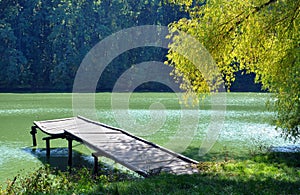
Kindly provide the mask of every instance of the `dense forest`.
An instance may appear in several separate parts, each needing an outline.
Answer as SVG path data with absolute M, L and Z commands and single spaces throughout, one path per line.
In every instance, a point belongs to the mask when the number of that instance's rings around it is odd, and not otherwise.
M 35 91 L 72 91 L 73 81 L 77 70 L 82 60 L 87 53 L 93 46 L 106 37 L 117 31 L 134 26 L 150 24 L 161 25 L 166 25 L 183 17 L 188 17 L 187 13 L 182 11 L 178 6 L 169 3 L 163 0 L 95 0 L 91 1 L 85 0 L 0 0 L 0 91 Z M 164 49 L 147 47 L 129 51 L 124 53 L 118 57 L 109 65 L 100 79 L 100 82 L 106 84 L 98 87 L 97 91 L 110 91 L 118 77 L 126 70 L 136 63 L 152 60 L 161 61 L 165 61 L 165 56 L 167 52 Z M 260 91 L 260 85 L 253 84 L 254 75 L 241 76 L 243 75 L 238 73 L 236 81 L 232 86 L 232 91 Z M 153 83 L 147 83 L 139 90 L 150 91 L 164 91 L 169 89 L 167 87 Z

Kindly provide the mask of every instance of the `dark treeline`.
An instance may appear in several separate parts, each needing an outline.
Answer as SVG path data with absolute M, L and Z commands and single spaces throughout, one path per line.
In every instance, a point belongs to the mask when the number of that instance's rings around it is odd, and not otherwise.
M 82 60 L 89 50 L 97 43 L 109 35 L 122 29 L 134 26 L 150 24 L 168 25 L 171 22 L 183 17 L 187 17 L 178 7 L 171 5 L 164 0 L 74 0 L 0 0 L 0 91 L 71 91 L 75 74 Z M 164 61 L 166 52 L 165 50 L 158 48 L 144 48 L 137 51 L 135 50 L 124 53 L 112 62 L 107 68 L 101 78 L 101 83 L 106 83 L 98 87 L 98 91 L 110 91 L 118 77 L 127 69 L 135 63 L 152 60 Z M 167 90 L 167 88 L 153 83 L 149 83 L 140 88 L 143 90 L 156 90 L 158 91 Z

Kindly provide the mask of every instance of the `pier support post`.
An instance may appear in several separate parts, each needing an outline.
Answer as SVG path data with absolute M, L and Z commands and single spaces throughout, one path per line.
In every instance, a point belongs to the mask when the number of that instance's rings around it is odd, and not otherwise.
M 33 146 L 37 146 L 36 136 L 37 130 L 36 131 L 36 126 L 32 126 L 31 129 L 30 133 L 32 136 Z
M 54 139 L 63 138 L 65 137 L 61 135 L 54 135 L 56 136 L 45 137 L 42 139 L 46 141 L 46 156 L 49 157 L 50 157 L 50 149 L 51 151 L 50 144 L 50 140 Z
M 51 137 L 44 137 L 43 140 L 45 140 L 46 144 L 46 157 L 49 158 L 50 156 L 50 139 L 54 139 Z
M 92 153 L 92 155 L 94 158 L 94 166 L 93 175 L 96 176 L 97 176 L 98 172 L 98 156 L 96 154 Z
M 50 139 L 45 139 L 46 143 L 46 156 L 49 157 L 50 157 Z
M 72 141 L 74 141 L 70 138 L 67 138 L 68 142 L 68 165 L 70 169 L 72 166 Z

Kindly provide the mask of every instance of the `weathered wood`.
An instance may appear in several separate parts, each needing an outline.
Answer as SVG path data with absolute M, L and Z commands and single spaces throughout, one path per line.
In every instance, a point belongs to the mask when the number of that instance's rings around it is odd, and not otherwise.
M 92 155 L 94 158 L 94 172 L 97 172 L 98 164 L 98 157 L 101 156 L 107 157 L 140 174 L 146 176 L 153 174 L 152 172 L 158 172 L 163 171 L 178 174 L 184 174 L 197 173 L 198 169 L 192 168 L 191 164 L 197 164 L 198 162 L 148 141 L 142 138 L 135 136 L 124 130 L 113 127 L 78 116 L 79 117 L 44 121 L 35 121 L 34 124 L 42 131 L 51 136 L 45 139 L 47 144 L 48 140 L 50 149 L 50 139 L 54 139 L 58 137 L 68 139 L 68 149 L 69 153 L 68 160 L 68 165 L 72 167 L 72 141 L 75 140 L 83 143 L 91 149 L 95 151 Z
M 42 139 L 46 141 L 46 156 L 49 157 L 50 157 L 50 149 L 51 151 L 50 144 L 50 140 L 53 139 L 64 138 L 64 136 L 59 134 L 60 135 L 55 134 L 55 135 L 49 137 L 45 137 Z
M 50 139 L 46 139 L 45 142 L 46 140 L 46 156 L 49 157 L 50 157 Z
M 36 128 L 38 128 L 36 126 L 32 126 L 31 129 L 30 133 L 32 136 L 33 145 L 34 147 L 37 146 L 36 136 L 37 132 Z
M 97 151 L 95 154 L 94 152 L 95 156 L 103 156 L 109 158 L 126 167 L 142 175 L 142 176 L 146 176 L 147 175 L 147 171 L 141 169 L 132 165 L 131 164 L 126 162 L 124 159 L 120 159 L 120 158 L 110 154 L 105 151 Z
M 94 167 L 93 174 L 96 175 L 98 174 L 98 156 L 96 156 L 93 152 L 92 155 L 94 158 Z
M 82 132 L 77 132 L 73 131 L 75 132 L 71 131 L 75 134 L 83 134 L 81 135 L 90 134 L 95 135 L 96 134 L 100 134 L 105 135 L 105 134 L 109 135 L 112 134 L 110 135 L 117 134 L 123 134 L 120 132 L 113 132 L 107 131 L 101 132 L 97 131 L 91 132 L 84 132 L 86 131 Z
M 151 157 L 153 158 L 145 158 L 141 157 L 140 159 L 131 159 L 129 155 L 127 162 L 131 163 L 132 164 L 139 164 L 144 165 L 142 164 L 147 164 L 151 163 L 152 164 L 165 163 L 165 164 L 169 162 L 169 164 L 170 162 L 171 164 L 174 159 L 174 157 L 163 158 L 163 157 L 158 159 Z
M 70 138 L 67 138 L 68 142 L 68 166 L 71 167 L 72 167 L 72 141 L 74 141 Z

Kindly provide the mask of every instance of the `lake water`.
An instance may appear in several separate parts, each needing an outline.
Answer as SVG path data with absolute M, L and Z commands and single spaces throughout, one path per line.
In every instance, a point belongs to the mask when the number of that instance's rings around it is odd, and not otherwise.
M 95 97 L 95 111 L 100 122 L 123 128 L 137 135 L 186 155 L 197 160 L 209 159 L 220 156 L 225 151 L 233 158 L 241 158 L 248 155 L 250 150 L 254 150 L 260 146 L 293 146 L 294 144 L 280 138 L 280 132 L 276 131 L 274 126 L 270 125 L 273 113 L 267 110 L 265 106 L 266 101 L 270 98 L 270 94 L 264 93 L 232 93 L 215 96 L 225 100 L 226 107 L 218 105 L 214 107 L 218 102 L 213 102 L 210 97 L 200 103 L 198 109 L 182 109 L 175 94 L 169 93 L 141 93 L 131 94 L 128 104 L 129 109 L 113 107 L 114 101 L 110 93 L 97 93 Z M 72 94 L 60 94 L 54 93 L 50 94 L 0 94 L 0 184 L 4 183 L 7 179 L 11 179 L 18 174 L 23 174 L 47 163 L 60 167 L 67 167 L 67 141 L 60 139 L 51 141 L 51 147 L 56 148 L 51 153 L 51 159 L 45 159 L 45 143 L 41 139 L 46 136 L 39 132 L 37 136 L 38 142 L 38 148 L 31 148 L 32 142 L 29 132 L 34 120 L 46 120 L 73 116 Z M 74 143 L 75 156 L 73 160 L 79 164 L 93 160 L 89 157 L 92 152 L 83 145 Z M 209 135 L 213 137 L 209 141 L 214 144 L 207 154 L 203 156 L 198 154 L 204 139 Z M 225 117 L 219 123 L 218 118 L 219 114 Z M 210 128 L 210 124 L 218 122 Z M 122 101 L 122 97 L 118 102 Z

